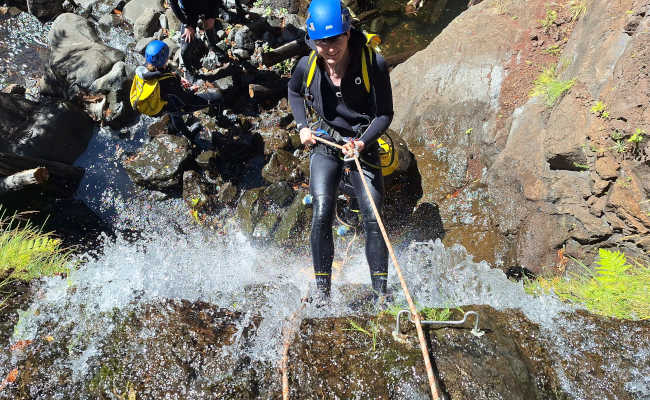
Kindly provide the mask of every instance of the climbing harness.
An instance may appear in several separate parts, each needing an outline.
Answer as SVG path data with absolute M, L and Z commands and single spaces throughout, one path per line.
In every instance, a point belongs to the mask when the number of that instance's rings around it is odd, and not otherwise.
M 423 325 L 440 326 L 452 325 L 453 326 L 459 326 L 463 325 L 467 321 L 468 317 L 473 315 L 475 317 L 473 329 L 469 332 L 474 336 L 479 337 L 483 336 L 485 332 L 479 329 L 479 314 L 474 311 L 468 311 L 464 313 L 462 320 L 451 321 L 437 320 L 423 320 L 419 322 Z M 402 334 L 400 325 L 400 321 L 402 314 L 409 314 L 408 319 L 411 322 L 415 322 L 411 317 L 411 312 L 408 310 L 400 310 L 397 315 L 395 329 L 393 332 L 393 337 L 398 337 Z
M 161 112 L 167 101 L 162 100 L 160 93 L 160 88 L 159 81 L 174 77 L 174 75 L 170 73 L 171 74 L 164 74 L 157 78 L 145 80 L 136 74 L 134 77 L 130 91 L 130 102 L 133 109 L 138 111 L 143 114 L 150 116 L 154 116 Z

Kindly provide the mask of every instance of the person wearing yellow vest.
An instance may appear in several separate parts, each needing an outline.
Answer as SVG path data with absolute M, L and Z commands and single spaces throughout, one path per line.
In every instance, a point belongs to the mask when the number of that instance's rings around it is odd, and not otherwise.
M 378 298 L 385 296 L 387 291 L 387 251 L 380 229 L 354 163 L 345 162 L 339 150 L 315 141 L 314 136 L 322 136 L 343 145 L 347 156 L 358 150 L 366 179 L 369 183 L 373 200 L 381 211 L 384 188 L 379 158 L 378 139 L 388 127 L 393 117 L 392 93 L 388 69 L 384 59 L 373 50 L 372 38 L 351 27 L 349 11 L 337 0 L 313 0 L 309 6 L 306 24 L 308 45 L 313 49 L 312 54 L 299 60 L 288 86 L 288 98 L 302 143 L 313 148 L 310 160 L 310 190 L 313 200 L 313 214 L 311 234 L 312 258 L 318 292 L 325 299 L 329 298 L 331 286 L 331 269 L 334 253 L 332 226 L 338 186 L 346 170 L 360 208 L 366 240 L 365 251 L 370 270 L 372 286 Z M 308 121 L 307 108 L 316 116 Z
M 208 92 L 196 94 L 190 87 L 190 83 L 181 78 L 168 67 L 169 47 L 163 41 L 155 40 L 147 45 L 145 52 L 146 62 L 144 66 L 137 67 L 131 89 L 130 98 L 132 107 L 143 114 L 156 117 L 169 112 L 172 129 L 186 136 L 191 139 L 192 134 L 186 126 L 182 118 L 183 114 L 187 114 L 201 109 L 221 104 L 223 100 L 221 93 L 214 88 Z

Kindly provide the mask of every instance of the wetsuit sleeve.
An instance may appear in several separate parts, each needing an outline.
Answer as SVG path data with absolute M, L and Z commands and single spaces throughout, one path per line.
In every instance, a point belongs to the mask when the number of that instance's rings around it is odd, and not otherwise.
M 188 25 L 193 27 L 196 26 L 196 20 L 191 20 L 189 16 L 185 13 L 183 11 L 180 7 L 179 0 L 170 0 L 169 4 L 171 5 L 172 10 L 176 16 L 182 24 Z
M 288 98 L 292 113 L 299 129 L 307 125 L 307 119 L 303 94 L 304 73 L 305 75 L 307 68 L 308 57 L 305 56 L 301 58 L 296 67 L 288 84 Z
M 376 62 L 373 70 L 374 74 L 372 80 L 374 89 L 375 105 L 376 110 L 375 117 L 360 138 L 365 144 L 374 143 L 389 126 L 392 120 L 394 114 L 393 107 L 392 91 L 388 67 L 382 55 L 376 54 Z

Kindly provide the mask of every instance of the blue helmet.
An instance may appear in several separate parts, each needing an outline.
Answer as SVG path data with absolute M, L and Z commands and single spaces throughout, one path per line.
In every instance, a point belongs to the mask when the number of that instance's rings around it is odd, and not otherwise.
M 152 65 L 157 68 L 160 68 L 164 66 L 169 56 L 170 50 L 167 44 L 162 41 L 158 40 L 152 40 L 147 46 L 145 52 L 146 62 Z
M 307 31 L 310 39 L 317 40 L 335 36 L 346 32 L 350 29 L 351 23 L 351 19 L 349 11 L 340 2 L 340 0 L 313 0 L 310 5 L 308 11 L 308 16 L 306 22 Z

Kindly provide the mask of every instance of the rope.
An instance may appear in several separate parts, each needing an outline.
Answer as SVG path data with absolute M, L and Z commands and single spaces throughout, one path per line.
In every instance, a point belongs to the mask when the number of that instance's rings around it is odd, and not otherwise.
M 394 265 L 412 315 L 414 319 L 427 374 L 430 388 L 433 400 L 441 400 L 439 393 L 437 380 L 433 371 L 421 323 L 421 318 L 410 295 L 396 257 L 375 203 L 365 178 L 358 156 L 356 154 L 353 159 L 359 172 L 363 185 L 368 197 L 390 255 Z M 327 145 L 343 150 L 343 146 L 331 142 L 313 135 L 314 139 Z

